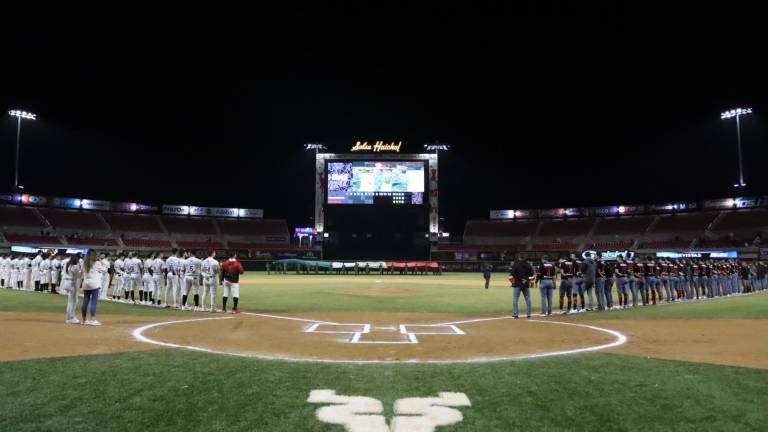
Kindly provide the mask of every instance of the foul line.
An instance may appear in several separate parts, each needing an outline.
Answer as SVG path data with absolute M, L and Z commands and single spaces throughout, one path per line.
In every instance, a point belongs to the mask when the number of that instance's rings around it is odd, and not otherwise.
M 623 345 L 627 342 L 627 337 L 620 332 L 590 325 L 555 321 L 527 320 L 527 322 L 572 326 L 585 328 L 609 334 L 616 338 L 613 342 L 600 345 L 570 350 L 503 357 L 479 358 L 474 358 L 459 360 L 404 360 L 400 361 L 390 360 L 338 360 L 266 355 L 219 351 L 191 345 L 185 345 L 159 341 L 143 335 L 144 331 L 154 328 L 169 325 L 193 322 L 231 319 L 235 317 L 217 317 L 215 318 L 201 318 L 169 321 L 151 324 L 134 329 L 132 333 L 133 337 L 139 341 L 146 343 L 165 347 L 185 349 L 200 352 L 266 360 L 276 360 L 292 362 L 351 364 L 446 364 L 469 363 L 484 363 L 508 361 L 557 356 L 599 351 Z M 492 320 L 508 319 L 511 317 L 497 317 L 474 320 L 469 320 L 465 322 L 476 322 Z M 312 320 L 292 319 L 299 321 L 318 322 Z M 259 314 L 249 313 L 258 316 L 270 316 Z M 275 318 L 288 318 L 275 316 Z

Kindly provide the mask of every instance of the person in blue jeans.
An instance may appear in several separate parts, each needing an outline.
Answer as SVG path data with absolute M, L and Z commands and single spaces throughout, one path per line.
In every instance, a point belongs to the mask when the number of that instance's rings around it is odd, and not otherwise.
M 517 258 L 510 268 L 509 279 L 512 284 L 513 290 L 513 317 L 519 320 L 519 297 L 522 292 L 526 303 L 526 314 L 527 318 L 531 318 L 530 285 L 531 280 L 534 276 L 534 272 L 532 267 L 527 261 L 523 260 L 522 255 L 518 254 Z
M 95 251 L 92 248 L 81 261 L 81 266 L 84 274 L 83 287 L 84 297 L 81 312 L 83 323 L 87 325 L 100 326 L 100 322 L 96 320 L 96 306 L 98 301 L 102 278 L 102 275 L 107 271 L 103 262 L 98 259 Z M 86 321 L 86 316 L 89 309 L 90 305 L 90 319 Z
M 541 263 L 536 274 L 536 278 L 538 282 L 541 295 L 541 316 L 550 316 L 552 312 L 552 306 L 554 286 L 554 278 L 556 271 L 556 269 L 554 265 L 548 261 L 548 258 L 545 254 L 541 259 Z

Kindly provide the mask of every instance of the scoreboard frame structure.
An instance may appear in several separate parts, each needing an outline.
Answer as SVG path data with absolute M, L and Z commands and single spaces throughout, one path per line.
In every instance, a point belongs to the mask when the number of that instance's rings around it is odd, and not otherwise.
M 439 190 L 438 181 L 439 177 L 438 164 L 438 153 L 401 154 L 395 153 L 316 153 L 315 167 L 316 171 L 315 180 L 315 227 L 318 233 L 318 239 L 322 239 L 325 227 L 325 215 L 327 179 L 327 163 L 334 161 L 347 161 L 351 160 L 364 161 L 427 161 L 427 186 L 426 194 L 429 199 L 424 201 L 428 208 L 428 222 L 430 242 L 437 242 L 439 237 L 439 200 Z

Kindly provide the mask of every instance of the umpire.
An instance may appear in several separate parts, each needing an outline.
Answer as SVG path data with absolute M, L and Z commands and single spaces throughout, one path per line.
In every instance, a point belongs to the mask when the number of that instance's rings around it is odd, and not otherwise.
M 522 255 L 518 253 L 516 261 L 512 265 L 510 269 L 509 279 L 513 287 L 513 315 L 514 319 L 519 319 L 518 312 L 518 305 L 520 295 L 522 291 L 526 304 L 526 312 L 527 318 L 531 318 L 530 284 L 530 279 L 535 275 L 532 266 L 527 262 L 522 259 Z
M 487 263 L 483 263 L 482 266 L 482 270 L 485 283 L 485 289 L 489 289 L 489 283 L 491 278 L 493 267 L 491 264 Z

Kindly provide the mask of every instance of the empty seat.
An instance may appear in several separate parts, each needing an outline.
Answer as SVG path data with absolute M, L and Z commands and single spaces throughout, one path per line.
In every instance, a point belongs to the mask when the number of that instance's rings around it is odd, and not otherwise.
M 600 221 L 593 234 L 596 235 L 639 235 L 645 232 L 653 220 L 654 216 L 639 216 L 635 217 L 629 217 L 607 218 Z
M 5 238 L 11 243 L 23 243 L 33 245 L 60 245 L 61 241 L 57 237 L 49 236 L 45 236 L 22 234 L 16 234 L 4 233 Z
M 162 216 L 162 221 L 169 233 L 182 234 L 211 235 L 217 235 L 212 219 L 199 218 L 171 217 Z
M 124 232 L 153 233 L 162 233 L 163 231 L 155 216 L 129 214 L 109 213 L 105 213 L 104 218 L 114 231 Z
M 538 225 L 538 221 L 468 221 L 465 228 L 465 237 L 526 237 L 532 235 L 535 231 Z
M 127 247 L 138 248 L 171 248 L 172 246 L 170 240 L 160 240 L 138 239 L 124 239 L 123 242 Z
M 263 219 L 245 220 L 225 219 L 221 219 L 216 221 L 223 235 L 236 236 L 281 236 L 288 237 L 289 235 L 287 224 L 285 220 Z
M 34 213 L 34 209 L 12 206 L 0 206 L 0 226 L 5 226 L 7 227 L 12 226 L 25 227 L 42 228 L 46 226 Z
M 541 229 L 537 235 L 541 237 L 572 236 L 579 236 L 586 235 L 589 231 L 594 223 L 594 219 L 579 219 L 575 220 L 548 220 L 543 222 Z
M 76 230 L 99 231 L 106 231 L 107 229 L 101 221 L 95 212 L 91 212 L 75 210 L 66 210 L 40 209 L 39 211 L 54 228 L 62 230 Z
M 689 232 L 703 232 L 714 219 L 717 213 L 694 213 L 692 214 L 666 215 L 660 217 L 658 222 L 652 230 L 653 233 L 666 233 Z

